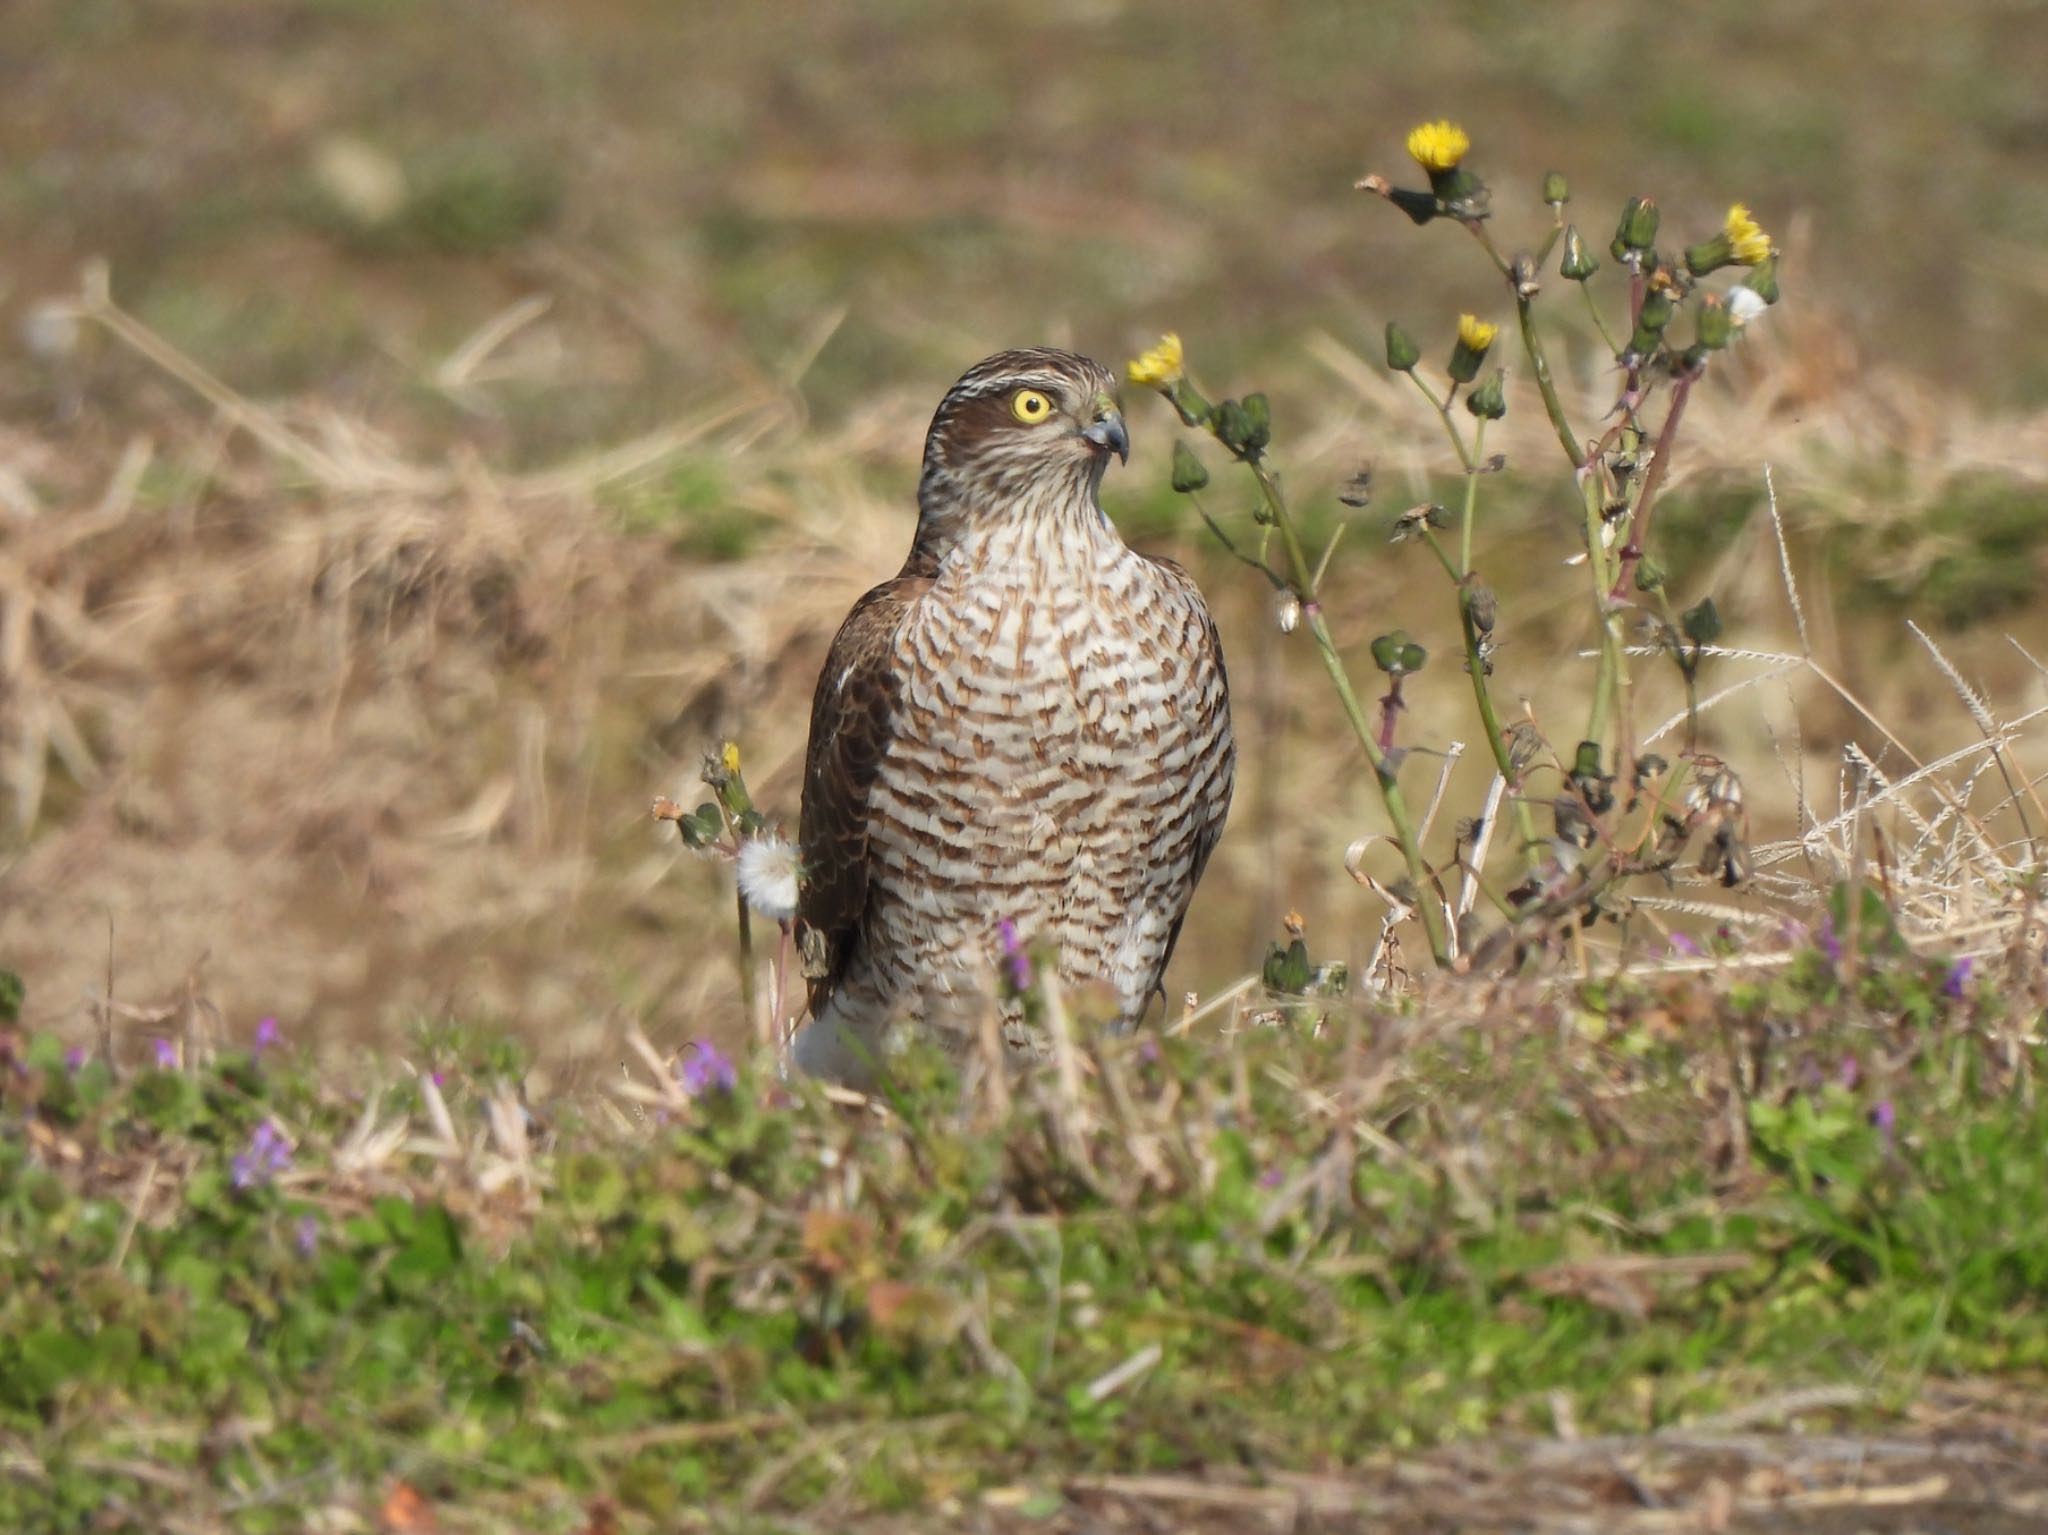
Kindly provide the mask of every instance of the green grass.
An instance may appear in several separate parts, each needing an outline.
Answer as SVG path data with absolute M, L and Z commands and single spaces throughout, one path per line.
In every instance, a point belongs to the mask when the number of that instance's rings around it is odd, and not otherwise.
M 1849 1381 L 1896 1405 L 1928 1374 L 2040 1377 L 2048 1352 L 2048 1111 L 2035 1090 L 2042 1054 L 1987 987 L 1955 980 L 1946 964 L 1873 945 L 1857 971 L 1807 949 L 1767 984 L 1613 981 L 1558 998 L 1445 995 L 1466 1021 L 1346 1013 L 1207 1038 L 1110 1042 L 1085 1050 L 1078 1093 L 1049 1070 L 1013 1081 L 1009 1109 L 939 1058 L 906 1060 L 886 1114 L 753 1073 L 692 1098 L 565 1096 L 531 1104 L 523 1145 L 485 1133 L 490 1099 L 511 1115 L 519 1064 L 503 1043 L 458 1028 L 420 1039 L 419 1060 L 439 1064 L 458 1147 L 439 1146 L 422 1082 L 388 1061 L 337 1074 L 288 1048 L 219 1051 L 189 1069 L 70 1061 L 57 1038 L 0 1035 L 0 1525 L 142 1530 L 173 1509 L 205 1529 L 294 1530 L 323 1508 L 371 1512 L 400 1481 L 477 1529 L 577 1530 L 591 1498 L 615 1500 L 623 1529 L 666 1528 L 684 1516 L 878 1512 L 1082 1473 L 1242 1464 L 1255 1472 L 1336 1467 L 1378 1449 L 1551 1428 L 1561 1401 L 1588 1431 L 1645 1431 L 1791 1387 Z M 266 1123 L 291 1143 L 275 1169 L 262 1156 Z M 364 1128 L 409 1127 L 379 1154 Z M 1115 1390 L 1107 1372 L 1157 1356 Z

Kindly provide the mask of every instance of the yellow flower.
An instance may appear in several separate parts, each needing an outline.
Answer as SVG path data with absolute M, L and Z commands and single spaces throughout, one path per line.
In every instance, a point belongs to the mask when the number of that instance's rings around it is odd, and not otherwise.
M 1179 382 L 1183 375 L 1183 347 L 1177 333 L 1167 333 L 1149 350 L 1127 364 L 1127 375 L 1131 384 L 1163 390 Z
M 727 773 L 737 775 L 741 769 L 741 757 L 740 750 L 736 743 L 729 741 L 723 744 L 721 752 L 721 761 Z
M 1751 266 L 1759 265 L 1771 254 L 1772 246 L 1770 239 L 1752 217 L 1746 205 L 1739 203 L 1731 206 L 1723 226 L 1732 258 L 1736 263 Z
M 1427 171 L 1434 173 L 1446 172 L 1458 166 L 1470 148 L 1470 137 L 1461 127 L 1447 120 L 1419 125 L 1410 132 L 1406 141 L 1407 152 Z
M 1458 324 L 1458 341 L 1473 352 L 1482 354 L 1488 350 L 1498 335 L 1499 326 L 1481 321 L 1471 314 L 1462 314 Z

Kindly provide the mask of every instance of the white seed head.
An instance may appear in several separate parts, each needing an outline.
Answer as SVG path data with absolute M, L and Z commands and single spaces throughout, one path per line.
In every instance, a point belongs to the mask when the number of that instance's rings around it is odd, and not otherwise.
M 1738 330 L 1763 313 L 1767 306 L 1766 301 L 1752 289 L 1744 286 L 1736 286 L 1729 291 L 1727 305 L 1730 318 Z
M 795 844 L 773 834 L 747 840 L 741 846 L 737 861 L 737 872 L 740 891 L 751 908 L 772 921 L 783 922 L 795 917 L 798 900 L 799 851 Z
M 80 326 L 74 309 L 68 304 L 42 302 L 31 307 L 19 322 L 22 342 L 32 354 L 47 361 L 70 356 L 77 350 L 80 337 Z

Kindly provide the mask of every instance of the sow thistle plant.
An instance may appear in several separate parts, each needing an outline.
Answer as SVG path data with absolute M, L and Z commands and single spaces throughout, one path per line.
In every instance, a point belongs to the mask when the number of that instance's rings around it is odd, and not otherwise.
M 788 964 L 797 904 L 799 865 L 798 850 L 758 810 L 745 782 L 741 750 L 736 742 L 724 741 L 717 752 L 706 754 L 699 777 L 711 796 L 691 811 L 667 796 L 656 798 L 651 809 L 655 820 L 674 823 L 684 847 L 700 855 L 735 866 L 738 961 L 743 1011 L 750 1020 L 760 1019 L 755 996 L 752 916 L 757 912 L 776 923 L 779 933 L 764 1043 L 775 1046 L 789 1005 Z
M 1408 378 L 1435 411 L 1461 477 L 1452 505 L 1417 505 L 1394 518 L 1390 541 L 1420 545 L 1442 570 L 1454 603 L 1464 673 L 1497 776 L 1487 805 L 1504 804 L 1513 827 L 1516 879 L 1503 888 L 1488 877 L 1489 814 L 1460 820 L 1450 859 L 1432 862 L 1403 776 L 1405 695 L 1430 662 L 1426 649 L 1403 632 L 1377 636 L 1367 650 L 1386 691 L 1368 708 L 1320 600 L 1337 540 L 1312 555 L 1271 456 L 1272 415 L 1263 393 L 1212 402 L 1192 379 L 1180 337 L 1170 334 L 1127 366 L 1131 382 L 1160 392 L 1188 428 L 1207 433 L 1248 473 L 1258 493 L 1249 534 L 1232 534 L 1202 501 L 1210 473 L 1184 439 L 1175 444 L 1172 479 L 1228 551 L 1272 584 L 1282 631 L 1305 627 L 1369 764 L 1406 877 L 1385 891 L 1396 914 L 1419 918 L 1437 964 L 1467 968 L 1510 954 L 1525 957 L 1572 929 L 1618 913 L 1623 882 L 1669 871 L 1691 852 L 1701 872 L 1731 886 L 1747 878 L 1746 818 L 1739 776 L 1699 746 L 1697 674 L 1721 630 L 1711 597 L 1679 612 L 1653 545 L 1654 518 L 1691 393 L 1717 356 L 1779 295 L 1776 248 L 1745 205 L 1731 207 L 1719 232 L 1676 250 L 1660 246 L 1661 210 L 1650 198 L 1629 198 L 1601 257 L 1571 218 L 1568 181 L 1553 171 L 1540 184 L 1548 225 L 1531 245 L 1505 250 L 1493 235 L 1491 189 L 1468 162 L 1472 141 L 1459 125 L 1442 120 L 1415 127 L 1405 143 L 1427 186 L 1400 186 L 1377 174 L 1356 183 L 1423 226 L 1448 223 L 1464 231 L 1503 282 L 1503 320 L 1463 314 L 1435 375 L 1420 344 L 1397 322 L 1385 328 L 1385 365 Z M 1593 667 L 1583 726 L 1575 740 L 1553 741 L 1534 719 L 1504 717 L 1493 683 L 1502 613 L 1474 552 L 1481 482 L 1506 462 L 1487 452 L 1487 429 L 1510 409 L 1509 346 L 1515 345 L 1573 477 Z M 1540 302 L 1570 289 L 1614 359 L 1615 405 L 1600 423 L 1574 423 L 1553 381 Z M 1637 748 L 1629 648 L 1645 635 L 1676 671 L 1687 693 L 1686 744 L 1675 762 Z M 1490 932 L 1452 896 L 1446 878 L 1457 874 L 1498 913 Z M 1344 503 L 1364 506 L 1365 488 L 1354 485 Z

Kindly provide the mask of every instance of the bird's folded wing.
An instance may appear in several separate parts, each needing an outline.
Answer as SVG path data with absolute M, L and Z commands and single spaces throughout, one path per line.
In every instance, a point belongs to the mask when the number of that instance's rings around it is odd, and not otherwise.
M 892 738 L 903 678 L 895 639 L 910 609 L 932 585 L 927 576 L 906 573 L 868 592 L 854 608 L 837 633 L 814 695 L 799 830 L 802 864 L 798 910 L 799 937 L 814 1015 L 839 979 L 850 956 L 868 896 L 868 797 Z

